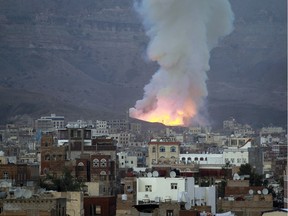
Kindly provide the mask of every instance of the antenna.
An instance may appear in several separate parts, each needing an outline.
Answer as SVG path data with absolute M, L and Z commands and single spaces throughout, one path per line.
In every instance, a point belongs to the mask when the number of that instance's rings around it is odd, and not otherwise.
M 156 171 L 152 171 L 154 172 L 152 173 L 153 177 L 158 177 L 159 175 L 158 171 L 154 170 Z
M 259 189 L 257 192 L 260 196 L 261 192 Z
M 148 172 L 147 175 L 147 177 L 150 177 L 148 178 L 152 177 L 152 173 L 150 172 Z
M 170 173 L 170 177 L 173 178 L 177 177 L 176 176 L 176 172 L 175 171 L 171 171 Z

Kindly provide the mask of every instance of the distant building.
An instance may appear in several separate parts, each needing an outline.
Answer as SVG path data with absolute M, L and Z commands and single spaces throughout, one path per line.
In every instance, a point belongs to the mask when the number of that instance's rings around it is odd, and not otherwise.
M 230 211 L 238 215 L 252 216 L 255 215 L 261 215 L 261 212 L 268 211 L 273 209 L 273 205 L 272 194 L 269 194 L 267 189 L 262 186 L 258 187 L 255 186 L 251 187 L 249 185 L 249 180 L 229 180 L 225 189 L 225 197 L 218 200 L 217 204 L 218 211 L 223 211 L 225 212 Z
M 148 167 L 152 167 L 152 165 L 161 164 L 174 164 L 179 161 L 180 147 L 180 142 L 172 141 L 164 139 L 152 139 L 148 144 L 148 157 L 146 162 L 147 162 Z
M 137 156 L 131 155 L 131 156 L 126 152 L 121 152 L 117 153 L 118 158 L 119 168 L 130 168 L 137 167 L 137 160 L 138 160 Z
M 47 132 L 55 130 L 55 129 L 64 128 L 65 124 L 64 122 L 65 120 L 64 116 L 56 116 L 56 114 L 51 114 L 51 116 L 44 116 L 39 119 L 38 118 L 35 122 L 36 129 L 39 130 L 44 131 L 42 132 Z

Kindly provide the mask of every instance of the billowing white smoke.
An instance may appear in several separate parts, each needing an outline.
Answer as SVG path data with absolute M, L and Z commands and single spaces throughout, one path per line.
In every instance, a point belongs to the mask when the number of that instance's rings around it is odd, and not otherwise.
M 144 96 L 142 100 L 138 100 L 134 108 L 130 108 L 129 112 L 131 117 L 153 122 L 161 122 L 168 125 L 187 125 L 192 119 L 196 117 L 203 105 L 204 100 L 208 93 L 206 85 L 207 76 L 206 73 L 209 69 L 210 50 L 215 47 L 220 39 L 231 32 L 233 28 L 233 14 L 228 0 L 143 0 L 136 3 L 137 10 L 142 16 L 150 42 L 147 51 L 148 56 L 152 61 L 157 61 L 160 66 L 159 70 L 155 73 L 150 82 L 144 89 Z

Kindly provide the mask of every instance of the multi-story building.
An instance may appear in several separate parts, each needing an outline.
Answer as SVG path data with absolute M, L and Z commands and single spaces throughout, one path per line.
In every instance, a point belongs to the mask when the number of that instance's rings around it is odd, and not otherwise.
M 152 215 L 178 215 L 181 208 L 181 203 L 183 203 L 183 209 L 189 210 L 194 208 L 196 206 L 209 206 L 209 210 L 212 214 L 216 214 L 216 189 L 214 186 L 208 187 L 199 187 L 197 184 L 196 186 L 193 177 L 182 178 L 184 177 L 175 177 L 171 172 L 171 177 L 137 177 L 137 183 L 136 208 L 141 212 L 149 212 L 154 214 Z
M 249 186 L 249 180 L 229 180 L 225 189 L 225 197 L 218 200 L 217 205 L 218 211 L 230 211 L 238 215 L 252 216 L 261 215 L 261 212 L 266 211 L 274 209 L 273 208 L 272 194 L 268 193 L 268 190 L 261 186 L 260 187 L 254 186 Z
M 112 120 L 107 120 L 107 124 L 109 128 L 114 128 L 126 131 L 129 129 L 129 124 L 128 120 L 124 119 L 116 119 Z
M 137 156 L 133 155 L 129 155 L 128 152 L 119 152 L 118 154 L 117 152 L 118 160 L 119 168 L 130 168 L 137 167 L 137 163 L 138 159 Z
M 283 174 L 284 184 L 284 208 L 286 208 L 287 210 L 288 206 L 288 167 L 286 163 L 286 167 Z
M 152 167 L 155 164 L 174 164 L 179 161 L 180 147 L 180 142 L 175 141 L 171 141 L 168 139 L 152 139 L 148 144 L 148 157 L 146 162 L 147 162 L 148 167 Z
M 64 116 L 56 116 L 56 114 L 52 114 L 49 116 L 44 116 L 39 119 L 38 119 L 35 121 L 36 129 L 41 130 L 45 132 L 53 131 L 53 130 L 61 128 L 64 128 L 65 120 Z
M 224 149 L 223 154 L 224 162 L 226 163 L 230 163 L 231 165 L 240 166 L 243 164 L 249 163 L 249 159 L 248 148 L 252 147 L 251 146 L 251 140 L 249 139 L 242 145 L 241 143 L 237 142 L 234 143 L 236 144 L 231 144 L 228 148 Z M 240 141 L 239 139 L 238 141 Z
M 55 175 L 62 175 L 65 166 L 67 161 L 67 146 L 57 146 L 56 140 L 54 138 L 53 134 L 44 134 L 41 139 L 41 146 L 40 151 L 41 157 L 40 174 L 43 175 L 50 173 L 52 173 Z

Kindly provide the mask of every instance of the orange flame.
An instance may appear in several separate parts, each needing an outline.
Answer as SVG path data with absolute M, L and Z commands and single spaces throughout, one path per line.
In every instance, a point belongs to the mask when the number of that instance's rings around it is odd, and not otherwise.
M 187 124 L 187 121 L 195 116 L 197 112 L 196 110 L 196 106 L 194 105 L 193 101 L 185 101 L 182 107 L 180 108 L 176 108 L 172 106 L 174 105 L 170 100 L 170 104 L 167 100 L 165 102 L 162 98 L 162 100 L 158 100 L 157 107 L 157 108 L 147 113 L 142 113 L 132 117 L 142 120 L 155 123 L 156 122 L 158 122 L 164 124 L 168 126 L 183 126 Z

